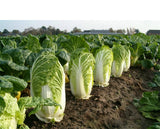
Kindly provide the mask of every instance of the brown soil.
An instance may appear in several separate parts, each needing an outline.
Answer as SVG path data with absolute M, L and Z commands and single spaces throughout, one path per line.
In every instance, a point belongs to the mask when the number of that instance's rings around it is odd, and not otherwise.
M 66 105 L 64 118 L 61 122 L 53 124 L 51 123 L 47 124 L 37 119 L 35 115 L 27 116 L 25 122 L 31 129 L 146 129 L 152 122 L 152 121 L 143 117 L 138 111 L 133 104 L 133 98 L 141 98 L 143 91 L 149 91 L 154 90 L 147 87 L 147 83 L 151 81 L 155 73 L 151 70 L 142 70 L 139 68 L 132 68 L 127 72 L 123 73 L 122 77 L 116 78 L 112 77 L 110 80 L 110 85 L 107 87 L 98 87 L 94 86 L 91 95 L 93 96 L 88 100 L 83 100 L 77 99 L 72 95 L 68 83 L 66 86 Z

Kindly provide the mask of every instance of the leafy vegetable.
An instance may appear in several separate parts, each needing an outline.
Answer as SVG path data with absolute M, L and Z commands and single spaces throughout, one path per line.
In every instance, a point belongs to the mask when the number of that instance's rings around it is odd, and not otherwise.
M 10 94 L 6 93 L 5 92 L 5 96 L 3 98 L 5 103 L 5 107 L 0 116 L 0 128 L 3 129 L 15 129 L 17 128 L 17 124 L 23 124 L 23 122 L 25 118 L 25 113 L 21 112 L 19 108 L 17 103 L 17 99 L 12 97 Z
M 108 86 L 111 73 L 111 68 L 113 59 L 113 55 L 112 51 L 109 47 L 105 46 L 101 47 L 101 48 L 97 50 L 95 57 L 95 63 L 96 61 L 95 65 L 94 76 L 95 84 L 101 86 Z
M 60 44 L 61 48 L 65 48 L 68 52 L 73 52 L 77 50 L 75 49 L 81 48 L 85 48 L 89 50 L 89 46 L 85 40 L 81 37 L 77 36 L 70 36 L 69 39 L 64 41 L 60 43 L 61 45 Z
M 148 59 L 145 59 L 140 61 L 142 68 L 146 69 L 150 69 L 150 68 L 154 67 L 154 62 L 152 60 Z
M 43 106 L 42 108 L 36 115 L 39 119 L 47 123 L 53 121 L 59 122 L 60 121 L 63 119 L 63 114 L 65 107 L 66 100 L 65 99 L 65 74 L 63 68 L 58 60 L 55 55 L 52 54 L 54 53 L 46 52 L 45 52 L 37 58 L 33 64 L 31 71 L 31 95 L 33 96 L 45 98 L 49 98 L 56 102 L 56 103 L 60 104 L 62 108 L 53 106 Z
M 124 54 L 126 54 L 125 49 L 122 45 L 116 44 L 118 45 L 114 45 L 112 49 L 113 53 L 113 57 L 112 70 L 111 74 L 115 77 L 120 77 L 122 75 L 124 67 L 125 67 L 128 65 L 125 66 L 125 59 L 126 55 Z
M 17 91 L 21 91 L 27 87 L 27 82 L 24 81 L 24 80 L 17 77 L 6 75 L 4 76 L 3 77 L 13 84 L 14 90 Z
M 125 50 L 125 58 L 124 71 L 128 71 L 128 69 L 130 68 L 130 64 L 131 60 L 130 62 L 131 54 L 130 49 L 126 46 L 124 46 Z
M 134 66 L 139 58 L 143 53 L 144 49 L 143 51 L 143 45 L 140 43 L 136 43 L 131 46 L 133 47 L 130 47 L 131 55 L 131 66 Z
M 134 102 L 134 104 L 142 114 L 144 117 L 156 120 L 160 122 L 160 102 L 159 91 L 154 91 L 152 92 L 144 92 L 141 99 L 139 100 L 135 99 Z
M 2 51 L 14 48 L 17 48 L 17 44 L 13 39 L 12 41 L 9 37 L 8 39 L 6 39 L 2 41 L 1 42 L 1 49 Z
M 6 79 L 2 77 L 0 77 L 0 94 L 3 94 L 7 92 L 9 93 L 13 91 L 13 84 L 9 81 Z
M 11 56 L 12 59 L 14 63 L 15 63 L 21 66 L 24 66 L 25 61 L 27 57 L 28 57 L 31 52 L 32 51 L 20 49 L 19 48 L 15 48 L 13 49 L 8 49 L 4 51 L 3 50 L 3 54 L 9 54 L 7 55 Z
M 28 35 L 26 46 L 27 49 L 31 51 L 36 53 L 40 51 L 42 48 L 40 42 L 39 44 L 39 40 L 38 37 L 32 35 Z
M 6 74 L 9 73 L 11 74 L 13 71 L 22 71 L 27 70 L 29 69 L 25 66 L 22 66 L 18 64 L 14 63 L 11 56 L 7 54 L 1 54 L 0 52 L 0 64 L 1 70 L 2 68 L 5 73 L 6 71 Z
M 24 81 L 24 80 L 17 77 L 6 75 L 4 76 L 0 76 L 0 94 L 9 93 L 11 93 L 13 95 L 17 93 L 19 91 L 21 91 L 27 87 L 27 82 Z
M 78 51 L 72 54 L 74 55 L 71 58 L 69 66 L 70 84 L 72 94 L 77 98 L 84 99 L 88 99 L 90 97 L 91 89 L 92 91 L 93 81 L 93 73 L 94 63 L 95 61 L 93 55 L 91 53 L 80 51 Z
M 153 87 L 160 87 L 160 72 L 158 72 L 154 75 L 153 82 L 149 82 L 148 86 Z
M 50 48 L 54 51 L 58 50 L 57 49 L 57 45 L 54 43 L 53 43 L 52 39 L 50 39 L 47 35 L 46 38 L 42 41 L 41 46 L 44 48 Z
M 155 122 L 155 123 L 147 128 L 148 129 L 160 129 L 160 122 Z
M 70 59 L 70 54 L 64 49 L 59 49 L 56 53 L 56 55 L 58 58 L 62 66 L 63 66 L 68 63 L 69 63 Z M 68 71 L 67 70 L 67 72 L 68 72 Z

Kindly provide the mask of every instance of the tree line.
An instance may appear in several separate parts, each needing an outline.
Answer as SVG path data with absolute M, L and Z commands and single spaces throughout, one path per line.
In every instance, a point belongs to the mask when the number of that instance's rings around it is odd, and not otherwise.
M 30 27 L 23 30 L 25 31 L 20 32 L 19 30 L 15 29 L 11 31 L 11 32 L 6 29 L 5 29 L 1 32 L 0 30 L 0 36 L 4 36 L 15 35 L 26 35 L 30 34 L 35 35 L 41 35 L 45 34 L 50 35 L 65 34 L 70 33 L 81 32 L 81 29 L 80 29 L 76 27 L 75 26 L 71 32 L 67 32 L 67 30 L 61 30 L 58 28 L 56 28 L 51 26 L 47 27 L 43 26 L 40 28 L 36 29 L 32 27 Z
M 36 35 L 44 35 L 42 34 L 53 35 L 64 34 L 71 33 L 82 32 L 81 29 L 80 29 L 76 27 L 74 27 L 72 31 L 68 32 L 66 31 L 68 30 L 61 30 L 57 28 L 51 26 L 47 27 L 43 26 L 41 27 L 36 29 L 32 27 L 30 27 L 23 30 L 25 31 L 20 32 L 19 30 L 15 29 L 11 31 L 11 32 L 6 29 L 5 29 L 1 32 L 0 30 L 0 36 L 4 36 L 15 35 L 24 35 L 24 36 L 29 34 Z M 124 29 L 113 30 L 112 28 L 109 28 L 109 31 L 112 32 L 122 33 L 125 34 L 126 32 Z M 136 32 L 136 33 L 140 31 L 139 30 L 132 28 L 129 29 L 131 30 L 127 29 L 127 33 L 128 34 L 132 34 Z

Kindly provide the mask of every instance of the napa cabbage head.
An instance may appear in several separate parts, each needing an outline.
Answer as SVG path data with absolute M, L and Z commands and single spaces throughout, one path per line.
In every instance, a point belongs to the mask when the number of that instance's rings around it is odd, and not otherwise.
M 52 122 L 50 121 L 60 122 L 63 118 L 66 101 L 65 96 L 65 75 L 64 70 L 59 61 L 57 57 L 51 53 L 47 52 L 45 52 L 37 58 L 33 64 L 31 71 L 31 95 L 37 97 L 47 98 L 51 98 L 53 100 L 57 103 L 61 105 L 61 107 L 49 106 L 43 106 L 41 110 L 40 111 L 36 113 L 37 118 L 47 123 Z
M 95 58 L 95 60 L 96 64 L 95 62 L 94 77 L 95 85 L 102 86 L 107 86 L 109 85 L 108 81 L 109 83 L 111 72 L 111 68 L 113 60 L 113 54 L 111 49 L 107 46 L 104 46 L 102 47 L 96 51 Z
M 84 52 L 76 50 L 78 51 L 74 53 L 73 53 L 71 57 L 70 64 L 69 62 L 69 67 L 70 85 L 72 94 L 77 98 L 82 99 L 87 99 L 91 96 L 90 95 L 93 85 L 93 75 L 94 65 L 95 61 L 93 56 L 92 54 L 88 52 Z
M 128 71 L 129 67 L 130 68 L 131 61 L 130 57 L 131 59 L 131 54 L 130 49 L 126 46 L 124 46 L 125 50 L 125 58 L 124 71 Z
M 131 55 L 131 66 L 135 66 L 140 56 L 143 55 L 144 51 L 143 46 L 143 44 L 139 42 L 135 42 L 137 43 L 132 44 L 132 47 L 130 47 Z
M 17 124 L 19 125 L 23 124 L 25 117 L 25 109 L 24 111 L 20 111 L 20 110 L 17 103 L 17 99 L 11 96 L 10 93 L 6 93 L 4 94 L 3 95 L 3 100 L 1 97 L 0 101 L 1 105 L 0 106 L 1 107 L 0 110 L 0 129 L 17 129 Z M 2 107 L 4 104 L 4 108 L 2 111 Z
M 123 46 L 119 44 L 115 44 L 114 46 L 113 44 L 112 50 L 113 54 L 113 58 L 112 69 L 111 74 L 115 77 L 120 77 L 122 75 L 125 63 L 125 54 L 126 52 L 124 46 Z

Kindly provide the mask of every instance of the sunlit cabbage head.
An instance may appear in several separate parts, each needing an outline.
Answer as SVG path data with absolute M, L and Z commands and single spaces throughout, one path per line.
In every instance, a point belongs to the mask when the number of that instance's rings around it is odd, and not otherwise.
M 131 54 L 130 50 L 127 46 L 123 46 L 125 47 L 125 58 L 124 71 L 128 71 L 129 67 L 130 68 L 131 61 L 130 57 L 131 59 Z
M 60 121 L 63 119 L 64 112 L 66 100 L 65 97 L 65 75 L 64 70 L 56 56 L 54 54 L 47 52 L 45 53 L 44 53 L 37 58 L 33 64 L 31 71 L 31 95 L 34 96 L 53 99 L 56 103 L 60 104 L 62 108 L 58 107 L 50 106 L 44 106 L 36 115 L 39 119 L 47 123 L 53 121 L 59 122 Z
M 97 51 L 95 55 L 95 63 L 96 61 L 95 65 L 94 76 L 95 85 L 102 86 L 107 86 L 109 85 L 108 81 L 109 83 L 111 73 L 111 69 L 113 58 L 113 54 L 111 49 L 107 46 L 104 46 L 99 49 Z
M 87 99 L 91 96 L 90 95 L 93 85 L 93 76 L 94 62 L 95 62 L 94 58 L 92 54 L 88 52 L 83 52 L 77 51 L 75 54 L 74 52 L 70 62 L 69 67 L 70 83 L 71 91 L 73 95 L 77 98 L 82 99 Z
M 113 56 L 112 70 L 111 74 L 115 77 L 120 77 L 122 75 L 125 63 L 125 48 L 121 45 L 120 44 L 116 44 L 115 46 L 114 44 L 112 48 Z

